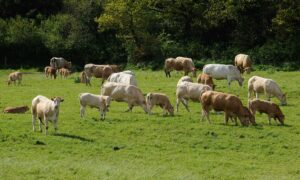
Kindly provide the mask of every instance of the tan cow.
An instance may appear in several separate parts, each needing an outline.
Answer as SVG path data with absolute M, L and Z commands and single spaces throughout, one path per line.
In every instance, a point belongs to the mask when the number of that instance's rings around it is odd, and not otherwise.
M 71 73 L 70 70 L 69 70 L 65 68 L 61 68 L 60 70 L 59 68 L 59 73 L 61 77 L 67 78 L 70 74 Z
M 14 72 L 9 74 L 7 84 L 10 85 L 13 81 L 14 83 L 14 85 L 16 85 L 16 81 L 18 81 L 18 85 L 20 85 L 22 80 L 22 73 L 18 71 Z
M 84 70 L 86 74 L 87 79 L 86 84 L 87 85 L 91 85 L 90 82 L 92 76 L 94 76 L 96 78 L 102 78 L 102 85 L 104 82 L 113 72 L 112 68 L 108 65 L 99 65 L 91 64 L 87 64 L 84 66 Z
M 191 58 L 183 57 L 177 57 L 176 59 L 174 58 L 167 58 L 165 61 L 164 69 L 166 76 L 167 77 L 171 77 L 170 74 L 171 71 L 173 70 L 180 71 L 184 71 L 184 75 L 188 75 L 189 72 L 192 72 L 194 77 L 196 77 L 196 69 L 193 62 Z
M 148 113 L 151 114 L 151 112 L 152 108 L 156 105 L 160 106 L 163 110 L 163 115 L 167 115 L 168 113 L 173 116 L 174 114 L 174 109 L 170 102 L 170 101 L 167 95 L 162 93 L 148 93 L 146 96 L 146 101 L 148 108 Z
M 243 106 L 242 102 L 241 101 L 237 96 L 220 92 L 212 91 L 208 91 L 203 93 L 200 99 L 202 104 L 202 119 L 203 121 L 206 116 L 210 124 L 209 112 L 212 108 L 216 111 L 224 111 L 225 113 L 225 124 L 227 124 L 230 117 L 234 119 L 236 124 L 237 124 L 237 117 L 238 117 L 242 125 L 249 125 L 249 122 L 253 123 L 251 124 L 256 124 L 254 116 L 251 113 L 247 107 Z
M 49 75 L 51 79 L 53 77 L 55 80 L 57 75 L 57 73 L 56 75 L 57 71 L 55 68 L 54 68 L 50 66 L 46 66 L 45 69 L 45 74 L 48 79 Z
M 270 101 L 270 98 L 275 96 L 276 97 L 281 101 L 281 105 L 287 105 L 286 94 L 282 92 L 279 86 L 274 80 L 261 77 L 257 76 L 252 76 L 248 81 L 248 98 L 249 100 L 254 92 L 255 92 L 257 100 L 259 97 L 258 93 L 264 93 L 268 101 Z
M 199 74 L 197 78 L 197 82 L 203 84 L 209 85 L 212 89 L 213 90 L 214 90 L 216 86 L 213 82 L 213 81 L 212 77 L 204 73 L 200 74 Z
M 127 102 L 128 106 L 128 108 L 127 112 L 133 110 L 131 109 L 135 106 L 141 106 L 146 113 L 148 113 L 148 111 L 145 98 L 143 95 L 141 90 L 135 86 L 121 83 L 111 82 L 106 82 L 106 83 L 102 85 L 101 94 L 101 95 L 110 96 L 111 100 L 114 100 L 118 102 Z
M 235 65 L 239 70 L 242 75 L 246 70 L 247 74 L 250 74 L 252 67 L 252 63 L 249 55 L 243 54 L 239 54 L 235 56 L 235 60 L 234 61 Z
M 281 124 L 282 125 L 284 125 L 284 119 L 285 117 L 282 112 L 278 105 L 272 102 L 256 99 L 252 99 L 254 100 L 249 100 L 249 108 L 254 117 L 257 110 L 260 113 L 264 113 L 268 115 L 269 124 L 271 124 L 271 119 L 272 117 L 275 121 L 275 123 L 277 118 Z

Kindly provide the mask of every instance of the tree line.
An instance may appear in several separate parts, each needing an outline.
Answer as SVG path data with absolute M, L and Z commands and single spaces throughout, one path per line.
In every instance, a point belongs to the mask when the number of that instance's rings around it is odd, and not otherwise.
M 87 0 L 40 0 L 22 1 L 0 0 L 0 68 L 19 68 L 42 67 L 49 64 L 50 58 L 54 56 L 63 57 L 79 67 L 91 62 L 101 64 L 105 63 L 126 64 L 150 67 L 154 69 L 161 68 L 165 58 L 169 57 L 184 56 L 194 58 L 198 67 L 207 62 L 232 63 L 235 55 L 239 53 L 245 53 L 250 55 L 255 64 L 275 66 L 287 70 L 294 70 L 299 67 L 300 59 L 299 25 L 300 21 L 300 1 L 294 0 Z

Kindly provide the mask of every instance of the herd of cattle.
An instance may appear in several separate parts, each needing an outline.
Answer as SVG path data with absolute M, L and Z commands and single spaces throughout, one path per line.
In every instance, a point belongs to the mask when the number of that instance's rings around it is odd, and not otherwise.
M 191 58 L 184 57 L 170 58 L 165 60 L 164 70 L 166 77 L 171 77 L 171 70 L 184 71 L 184 76 L 178 80 L 176 91 L 176 110 L 178 113 L 179 104 L 182 103 L 188 112 L 189 110 L 188 103 L 189 100 L 200 102 L 202 107 L 202 120 L 207 119 L 210 124 L 209 113 L 212 109 L 216 111 L 224 111 L 225 116 L 224 118 L 226 125 L 229 119 L 233 121 L 237 124 L 237 117 L 241 124 L 246 126 L 250 124 L 256 125 L 255 116 L 256 111 L 268 114 L 269 125 L 272 117 L 275 121 L 279 120 L 280 124 L 284 125 L 284 116 L 278 105 L 270 101 L 270 97 L 277 97 L 280 101 L 282 105 L 287 105 L 286 96 L 281 90 L 277 83 L 273 80 L 257 76 L 252 76 L 248 81 L 248 107 L 244 106 L 240 98 L 234 95 L 221 92 L 214 91 L 216 86 L 212 80 L 227 79 L 229 89 L 232 81 L 238 81 L 241 88 L 244 80 L 242 76 L 244 72 L 250 73 L 252 67 L 250 57 L 244 54 L 240 54 L 235 57 L 234 65 L 214 64 L 208 64 L 204 66 L 202 72 L 197 79 L 197 83 L 193 82 L 187 73 L 192 72 L 194 77 L 196 77 L 196 69 Z M 174 109 L 170 102 L 169 98 L 166 94 L 150 92 L 144 97 L 143 93 L 138 87 L 135 75 L 131 70 L 122 71 L 118 65 L 107 65 L 85 64 L 84 71 L 80 73 L 80 81 L 91 87 L 91 77 L 102 78 L 102 85 L 100 95 L 88 93 L 82 93 L 79 95 L 80 105 L 80 116 L 84 117 L 86 105 L 92 107 L 99 109 L 101 119 L 105 119 L 106 112 L 109 112 L 110 101 L 125 102 L 128 104 L 128 111 L 132 111 L 133 106 L 141 106 L 145 112 L 151 114 L 152 108 L 156 105 L 162 107 L 164 115 L 174 115 Z M 36 118 L 39 118 L 39 127 L 41 132 L 44 123 L 47 135 L 48 127 L 48 121 L 52 121 L 56 131 L 60 104 L 64 100 L 58 96 L 51 99 L 38 95 L 32 101 L 32 126 L 34 131 Z M 66 77 L 70 74 L 71 64 L 63 58 L 53 57 L 50 61 L 50 66 L 45 67 L 45 75 L 56 78 L 56 73 L 59 72 L 62 77 Z M 8 85 L 17 81 L 20 85 L 22 78 L 22 72 L 9 73 Z M 259 99 L 259 93 L 264 93 L 268 101 Z M 6 111 L 18 112 L 17 109 L 12 108 Z M 255 93 L 256 98 L 252 99 L 252 93 Z M 22 107 L 20 111 L 25 109 Z

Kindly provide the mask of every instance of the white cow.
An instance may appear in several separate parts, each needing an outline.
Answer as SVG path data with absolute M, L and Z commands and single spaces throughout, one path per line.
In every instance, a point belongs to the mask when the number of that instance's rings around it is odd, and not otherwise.
M 148 111 L 145 98 L 142 93 L 140 89 L 135 86 L 121 83 L 111 82 L 106 82 L 102 87 L 101 91 L 101 95 L 103 95 L 110 96 L 112 100 L 114 100 L 118 102 L 127 102 L 129 107 L 127 111 L 132 111 L 133 106 L 141 106 L 146 113 L 148 112 Z
M 193 82 L 192 78 L 188 76 L 185 76 L 181 77 L 178 81 L 177 85 L 178 85 L 182 82 Z
M 110 82 L 124 83 L 124 84 L 137 86 L 137 81 L 134 74 L 130 71 L 122 71 L 124 72 L 115 73 L 111 74 L 108 78 L 107 81 Z
M 248 81 L 248 99 L 250 99 L 253 92 L 255 92 L 256 96 L 257 99 L 259 93 L 264 93 L 268 101 L 270 101 L 270 98 L 274 96 L 278 98 L 281 102 L 281 105 L 287 105 L 286 96 L 286 94 L 282 92 L 280 88 L 276 82 L 274 80 L 260 77 L 258 76 L 252 76 Z
M 35 121 L 38 116 L 39 120 L 39 128 L 41 132 L 42 130 L 41 122 L 42 124 L 43 122 L 42 120 L 44 120 L 46 130 L 45 132 L 47 136 L 48 131 L 48 121 L 53 121 L 55 131 L 57 130 L 57 126 L 59 111 L 60 103 L 64 101 L 62 98 L 58 97 L 56 97 L 49 99 L 48 98 L 44 96 L 38 95 L 32 101 L 32 123 L 33 131 L 35 131 Z
M 85 113 L 85 110 L 86 106 L 90 106 L 92 108 L 98 108 L 100 113 L 100 119 L 105 119 L 106 111 L 107 113 L 110 103 L 110 97 L 108 96 L 97 95 L 89 93 L 80 93 L 79 96 L 81 108 L 80 106 L 80 114 L 82 119 Z
M 212 89 L 210 86 L 202 84 L 195 83 L 189 82 L 181 82 L 181 83 L 177 85 L 176 94 L 176 99 L 177 97 L 176 104 L 176 109 L 178 113 L 179 102 L 180 103 L 181 101 L 183 105 L 184 105 L 188 112 L 190 112 L 189 108 L 188 107 L 188 100 L 190 99 L 194 101 L 200 101 L 200 98 L 203 93 Z
M 238 81 L 240 87 L 242 86 L 244 79 L 241 75 L 240 72 L 237 67 L 232 65 L 216 64 L 208 64 L 203 67 L 203 73 L 204 73 L 210 76 L 215 79 L 219 80 L 223 79 L 227 79 L 228 83 L 229 88 L 231 83 L 231 82 L 235 80 Z
M 57 69 L 64 68 L 71 69 L 72 65 L 72 64 L 73 63 L 69 62 L 62 57 L 52 57 L 50 60 L 50 66 L 53 68 Z

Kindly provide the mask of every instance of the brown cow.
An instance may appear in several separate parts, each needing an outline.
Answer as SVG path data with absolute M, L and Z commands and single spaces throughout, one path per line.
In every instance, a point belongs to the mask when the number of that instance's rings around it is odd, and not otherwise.
M 50 66 L 46 66 L 44 70 L 45 70 L 45 74 L 48 79 L 49 75 L 51 79 L 52 77 L 52 75 L 55 80 L 57 75 L 56 73 L 56 69 Z
M 91 64 L 87 64 L 84 66 L 84 70 L 86 74 L 87 79 L 86 84 L 87 85 L 91 85 L 90 82 L 91 77 L 93 76 L 97 78 L 102 78 L 102 85 L 106 79 L 113 73 L 112 67 L 109 65 L 99 65 Z
M 167 95 L 166 94 L 158 93 L 148 93 L 146 96 L 146 101 L 148 109 L 148 113 L 151 114 L 152 114 L 151 112 L 152 108 L 156 105 L 160 106 L 163 110 L 163 115 L 167 115 L 168 113 L 173 116 L 174 114 L 174 109 L 170 102 L 170 101 Z
M 164 69 L 166 76 L 167 77 L 171 77 L 170 74 L 171 71 L 173 70 L 180 71 L 184 71 L 184 75 L 188 75 L 189 72 L 193 72 L 193 76 L 196 77 L 196 69 L 193 62 L 191 58 L 183 57 L 177 57 L 176 59 L 174 58 L 167 58 L 165 61 Z
M 253 99 L 254 100 L 249 100 L 249 108 L 254 117 L 256 112 L 257 111 L 261 113 L 264 113 L 268 115 L 269 124 L 271 124 L 271 119 L 272 117 L 275 121 L 275 123 L 277 118 L 281 124 L 282 125 L 284 125 L 284 119 L 285 117 L 282 112 L 278 105 L 272 102 L 266 101 L 265 100 Z
M 200 98 L 202 105 L 202 119 L 203 121 L 206 116 L 210 124 L 209 113 L 209 112 L 212 108 L 216 111 L 224 111 L 225 113 L 225 124 L 227 124 L 229 119 L 230 118 L 234 118 L 236 125 L 237 123 L 236 117 L 237 118 L 238 117 L 241 123 L 241 124 L 246 126 L 250 124 L 248 123 L 250 122 L 255 125 L 255 119 L 247 107 L 243 106 L 242 102 L 241 101 L 237 96 L 220 92 L 212 91 L 205 91 Z
M 7 84 L 10 85 L 13 81 L 15 86 L 16 82 L 17 81 L 18 81 L 18 85 L 20 85 L 22 80 L 22 73 L 18 71 L 14 72 L 9 74 Z
M 16 107 L 7 107 L 2 111 L 5 113 L 24 113 L 29 110 L 29 107 L 27 106 L 20 106 Z
M 214 90 L 216 86 L 213 82 L 213 81 L 212 77 L 204 73 L 200 74 L 199 74 L 197 78 L 197 82 L 199 83 L 208 85 Z
M 60 70 L 59 68 L 59 73 L 61 77 L 67 78 L 70 74 L 70 70 L 69 70 L 65 68 L 61 68 Z

